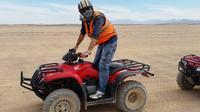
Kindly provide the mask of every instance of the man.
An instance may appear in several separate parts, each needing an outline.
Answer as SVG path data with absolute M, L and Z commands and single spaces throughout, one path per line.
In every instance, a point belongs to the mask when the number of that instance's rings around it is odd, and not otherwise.
M 97 48 L 96 55 L 94 61 L 94 66 L 98 67 L 99 71 L 99 87 L 96 93 L 95 94 L 90 96 L 90 98 L 96 100 L 104 97 L 105 91 L 106 86 L 108 81 L 109 75 L 109 65 L 111 64 L 113 56 L 115 52 L 117 45 L 117 34 L 113 26 L 103 13 L 96 11 L 94 11 L 93 7 L 90 1 L 88 0 L 81 0 L 78 6 L 79 11 L 82 17 L 82 29 L 75 47 L 73 48 L 77 51 L 78 47 L 83 40 L 86 34 L 91 40 L 90 44 L 86 52 L 81 53 L 81 57 L 84 58 L 85 58 L 91 54 L 93 49 L 97 44 L 98 46 L 98 50 Z

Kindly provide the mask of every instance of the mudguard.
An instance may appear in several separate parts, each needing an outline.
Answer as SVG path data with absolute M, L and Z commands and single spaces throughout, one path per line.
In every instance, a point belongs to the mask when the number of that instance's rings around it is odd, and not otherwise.
M 134 72 L 130 71 L 125 71 L 121 73 L 120 73 L 116 79 L 115 78 L 115 82 L 117 86 L 123 83 L 123 81 L 127 78 L 132 76 L 136 76 L 136 74 Z
M 65 72 L 61 73 L 49 74 L 49 75 L 44 77 L 44 81 L 46 82 L 50 82 L 54 80 L 60 79 L 64 79 L 71 78 L 76 80 L 79 84 L 80 85 L 84 84 L 83 83 L 83 82 L 80 77 L 76 74 L 71 72 Z

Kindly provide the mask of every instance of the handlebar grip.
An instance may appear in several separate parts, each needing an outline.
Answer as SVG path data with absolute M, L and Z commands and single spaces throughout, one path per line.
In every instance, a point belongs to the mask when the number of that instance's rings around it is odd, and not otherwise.
M 79 58 L 81 55 L 81 53 L 76 53 L 76 54 Z
M 81 57 L 81 54 L 83 53 L 77 53 L 75 54 L 79 57 Z M 90 55 L 85 56 L 88 57 Z

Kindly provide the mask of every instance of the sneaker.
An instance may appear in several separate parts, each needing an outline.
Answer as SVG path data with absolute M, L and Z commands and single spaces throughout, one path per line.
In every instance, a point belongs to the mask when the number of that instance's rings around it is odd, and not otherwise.
M 90 98 L 91 99 L 96 100 L 100 99 L 104 97 L 104 93 L 102 91 L 98 91 L 94 94 L 89 96 Z

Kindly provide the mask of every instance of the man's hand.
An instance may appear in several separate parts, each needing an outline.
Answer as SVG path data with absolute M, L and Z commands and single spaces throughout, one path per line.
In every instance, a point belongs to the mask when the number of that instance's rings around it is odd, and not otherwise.
M 90 51 L 86 51 L 80 54 L 82 55 L 79 57 L 83 58 L 87 58 L 91 53 Z

